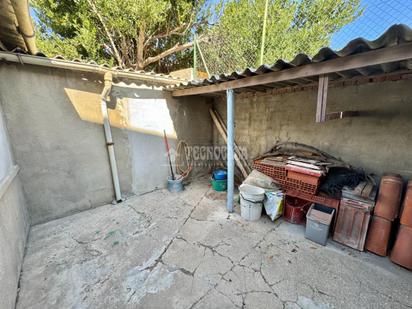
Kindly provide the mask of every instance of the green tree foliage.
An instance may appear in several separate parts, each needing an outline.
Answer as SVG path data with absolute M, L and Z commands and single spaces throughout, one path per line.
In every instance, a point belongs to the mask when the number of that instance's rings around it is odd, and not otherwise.
M 177 66 L 189 66 L 192 57 L 188 50 L 192 45 L 190 39 L 193 31 L 198 31 L 207 22 L 209 11 L 205 6 L 204 0 L 31 0 L 37 16 L 37 43 L 41 51 L 48 55 L 62 55 L 68 58 L 82 58 L 124 67 L 131 67 L 137 69 L 155 69 L 159 71 L 168 71 L 173 69 Z
M 269 0 L 265 48 L 264 49 L 264 63 L 272 63 L 278 59 L 291 60 L 298 52 L 313 55 L 321 48 L 329 45 L 332 35 L 338 30 L 358 17 L 362 11 L 358 0 Z M 209 68 L 214 73 L 228 72 L 246 67 L 259 65 L 264 12 L 266 0 L 227 0 L 220 8 L 220 17 L 215 25 L 211 28 L 208 41 L 201 44 Z

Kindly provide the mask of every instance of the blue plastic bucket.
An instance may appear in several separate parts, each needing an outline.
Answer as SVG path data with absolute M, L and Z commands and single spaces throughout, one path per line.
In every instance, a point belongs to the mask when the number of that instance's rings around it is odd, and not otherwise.
M 227 174 L 226 170 L 220 169 L 213 171 L 213 179 L 218 180 L 223 180 L 227 179 Z
M 169 192 L 179 192 L 183 191 L 183 178 L 181 178 L 177 180 L 172 180 L 170 177 L 168 180 L 168 188 Z M 177 175 L 175 176 L 179 176 L 181 175 Z

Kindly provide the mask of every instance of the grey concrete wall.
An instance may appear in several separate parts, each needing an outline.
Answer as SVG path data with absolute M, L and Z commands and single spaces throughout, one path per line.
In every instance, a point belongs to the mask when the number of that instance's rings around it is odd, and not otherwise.
M 209 109 L 211 105 L 207 99 L 199 97 L 182 98 L 178 100 L 171 97 L 170 93 L 142 85 L 135 88 L 130 88 L 122 89 L 119 87 L 114 87 L 114 93 L 118 93 L 121 98 L 128 100 L 128 105 L 139 104 L 133 99 L 138 98 L 140 100 L 151 99 L 164 99 L 166 103 L 166 108 L 171 121 L 176 132 L 176 138 L 169 137 L 168 140 L 172 155 L 172 162 L 177 145 L 180 140 L 184 140 L 189 146 L 212 145 L 213 141 L 213 132 L 211 120 L 209 114 Z M 150 191 L 157 188 L 163 188 L 167 186 L 167 180 L 170 174 L 170 169 L 165 148 L 164 138 L 162 134 L 150 134 L 133 131 L 128 131 L 133 176 L 133 192 L 138 194 Z M 191 176 L 195 176 L 205 172 L 208 169 L 204 166 L 200 165 L 193 169 Z M 153 118 L 157 115 L 151 115 Z M 140 112 L 137 108 L 136 112 Z
M 111 201 L 113 196 L 112 183 L 102 126 L 81 120 L 65 92 L 66 88 L 100 93 L 102 88 L 99 77 L 88 74 L 77 74 L 69 71 L 43 68 L 27 65 L 1 65 L 0 74 L 7 77 L 0 85 L 0 95 L 16 161 L 22 169 L 20 174 L 33 224 L 56 218 Z M 130 191 L 131 176 L 128 166 L 128 147 L 117 147 L 116 154 L 120 163 L 121 183 L 124 191 Z M 121 144 L 128 136 L 116 128 L 113 133 L 116 140 Z
M 316 103 L 317 91 L 305 91 L 288 94 L 259 96 L 251 98 L 237 98 L 235 102 L 235 127 L 236 139 L 239 144 L 247 148 L 249 160 L 267 151 L 278 141 L 295 141 L 312 145 L 341 158 L 354 165 L 363 168 L 369 172 L 380 174 L 387 172 L 397 172 L 408 178 L 412 178 L 412 80 L 370 84 L 340 88 L 329 88 L 328 95 L 327 111 L 357 110 L 361 112 L 361 116 L 357 117 L 329 121 L 319 124 L 315 123 Z M 214 104 L 221 114 L 226 117 L 226 103 L 218 99 Z M 213 139 L 218 143 L 222 142 L 216 131 Z
M 8 309 L 14 308 L 17 292 L 19 277 L 24 254 L 24 250 L 29 227 L 29 218 L 23 193 L 18 176 L 12 176 L 13 179 L 8 180 L 7 188 L 4 188 L 3 195 L 0 187 L 0 279 L 0 308 Z
M 16 162 L 21 166 L 21 178 L 31 217 L 34 224 L 47 221 L 110 202 L 113 198 L 113 190 L 108 158 L 102 125 L 81 119 L 76 107 L 67 93 L 67 89 L 79 92 L 100 94 L 102 89 L 102 76 L 26 65 L 0 65 L 0 74 L 7 77 L 0 84 L 0 100 L 2 101 Z M 122 191 L 126 195 L 145 192 L 165 186 L 169 168 L 164 164 L 165 156 L 163 141 L 161 137 L 113 127 L 113 135 Z M 142 98 L 165 97 L 178 137 L 194 143 L 212 142 L 212 129 L 206 101 L 201 99 L 172 100 L 169 95 L 152 87 L 135 85 L 128 88 L 114 86 L 112 94 L 122 98 Z M 194 128 L 188 122 L 194 122 L 198 125 Z
M 6 127 L 4 121 L 2 109 L 0 104 L 0 181 L 5 178 L 9 170 L 12 165 L 12 157 L 10 148 L 7 135 Z
M 12 157 L 7 135 L 7 131 L 2 120 L 2 111 L 0 105 L 0 279 L 0 308 L 4 309 L 13 308 L 15 303 L 20 272 L 29 225 L 29 218 L 27 213 L 26 204 L 17 172 L 19 167 L 13 165 Z

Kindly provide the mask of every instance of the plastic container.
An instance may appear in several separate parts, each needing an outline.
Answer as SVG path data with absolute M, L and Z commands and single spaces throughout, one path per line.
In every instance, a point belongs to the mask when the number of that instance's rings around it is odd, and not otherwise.
M 226 170 L 220 169 L 213 171 L 213 179 L 218 180 L 226 180 L 227 178 L 227 174 Z
M 179 192 L 183 191 L 183 178 L 180 178 L 180 175 L 175 175 L 175 180 L 172 180 L 170 177 L 168 180 L 168 188 L 169 192 Z M 179 178 L 181 179 L 178 179 Z
M 253 186 L 246 184 L 242 184 L 239 188 L 240 192 L 240 196 L 241 216 L 246 220 L 251 221 L 255 221 L 260 219 L 262 211 L 263 206 L 263 202 L 265 195 L 265 190 L 261 188 Z
M 331 224 L 335 211 L 333 208 L 329 208 L 325 206 L 318 204 L 313 204 L 310 208 L 306 216 L 307 220 L 306 224 L 305 237 L 321 245 L 326 245 L 329 234 Z
M 226 179 L 222 180 L 217 180 L 212 178 L 211 180 L 212 188 L 216 191 L 220 192 L 228 190 L 227 189 L 227 181 Z
M 283 215 L 285 220 L 291 223 L 296 224 L 305 224 L 306 220 L 306 214 L 308 210 L 312 203 L 308 201 L 290 196 L 286 195 L 285 198 L 285 202 Z

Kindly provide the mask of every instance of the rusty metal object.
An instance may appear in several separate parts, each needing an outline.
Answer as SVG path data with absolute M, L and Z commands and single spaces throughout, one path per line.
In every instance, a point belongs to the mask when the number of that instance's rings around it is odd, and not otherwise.
M 403 204 L 400 220 L 401 225 L 405 225 L 411 227 L 412 227 L 412 180 L 408 181 L 408 185 Z
M 377 216 L 373 216 L 370 225 L 369 231 L 367 236 L 366 245 L 367 250 L 381 256 L 387 256 L 387 252 L 392 226 L 392 221 Z
M 392 221 L 398 217 L 399 209 L 401 198 L 402 193 L 403 181 L 401 176 L 396 174 L 385 174 L 382 178 L 380 184 L 379 193 L 375 209 L 375 215 Z
M 373 205 L 364 202 L 353 200 L 355 199 L 342 198 L 341 200 L 340 207 L 335 229 L 333 236 L 333 240 L 358 250 L 363 251 L 370 220 L 370 211 Z
M 412 227 L 401 225 L 392 251 L 390 257 L 391 261 L 404 267 L 412 271 Z

